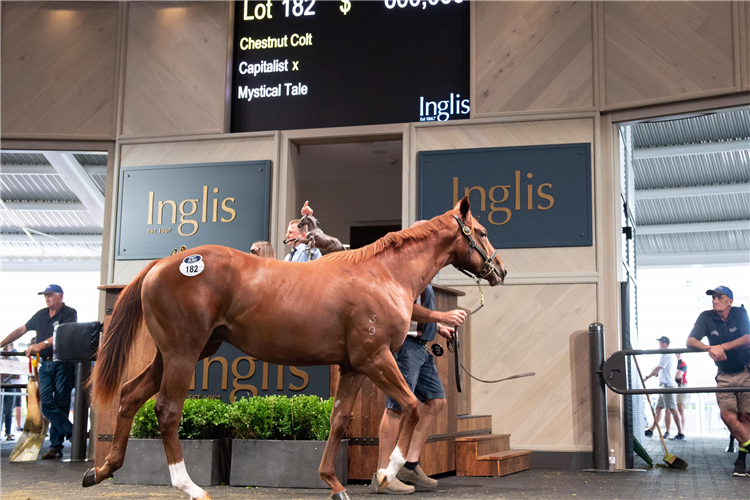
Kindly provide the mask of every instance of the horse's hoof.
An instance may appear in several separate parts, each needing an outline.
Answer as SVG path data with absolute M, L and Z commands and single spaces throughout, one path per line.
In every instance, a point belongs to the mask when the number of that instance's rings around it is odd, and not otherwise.
M 347 490 L 342 491 L 331 495 L 331 499 L 334 500 L 351 500 L 346 491 Z
M 82 482 L 82 487 L 88 487 L 93 486 L 97 484 L 96 479 L 95 468 L 89 468 L 85 473 Z
M 202 495 L 199 497 L 193 498 L 190 500 L 211 500 L 211 499 L 207 492 L 204 491 Z
M 379 493 L 383 491 L 389 484 L 388 478 L 386 474 L 380 471 L 379 470 L 376 474 L 377 489 L 377 493 Z

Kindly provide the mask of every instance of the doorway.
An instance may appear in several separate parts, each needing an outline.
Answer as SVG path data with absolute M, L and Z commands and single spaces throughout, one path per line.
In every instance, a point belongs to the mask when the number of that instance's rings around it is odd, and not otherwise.
M 298 185 L 296 201 L 297 213 L 307 200 L 325 233 L 336 237 L 351 248 L 357 248 L 373 242 L 390 231 L 401 229 L 403 144 L 400 140 L 351 142 L 336 144 L 301 145 L 299 149 L 298 166 Z

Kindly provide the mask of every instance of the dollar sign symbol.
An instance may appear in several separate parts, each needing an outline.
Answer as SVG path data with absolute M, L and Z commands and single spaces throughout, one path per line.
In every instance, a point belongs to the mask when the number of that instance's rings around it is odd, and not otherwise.
M 351 2 L 348 0 L 342 0 L 343 5 L 340 6 L 340 8 L 341 12 L 345 15 L 348 13 L 351 8 Z

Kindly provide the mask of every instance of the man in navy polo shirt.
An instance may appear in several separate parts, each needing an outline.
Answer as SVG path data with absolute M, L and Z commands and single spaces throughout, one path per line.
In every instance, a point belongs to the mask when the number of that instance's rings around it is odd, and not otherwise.
M 29 358 L 38 354 L 43 361 L 38 371 L 43 415 L 50 421 L 50 450 L 41 457 L 45 459 L 62 458 L 63 440 L 72 436 L 72 425 L 68 417 L 69 413 L 74 373 L 74 363 L 52 361 L 54 328 L 59 324 L 77 322 L 77 311 L 63 303 L 63 289 L 58 285 L 51 284 L 38 295 L 44 295 L 47 307 L 38 311 L 28 322 L 11 332 L 0 344 L 0 348 L 18 339 L 28 331 L 33 330 L 38 333 L 25 353 Z
M 719 286 L 710 290 L 705 293 L 712 296 L 713 309 L 700 314 L 687 340 L 687 347 L 706 351 L 718 367 L 717 387 L 750 387 L 750 330 L 750 322 L 746 309 L 732 306 L 733 300 L 733 292 L 727 286 Z M 743 476 L 747 474 L 745 463 L 747 449 L 750 445 L 750 392 L 733 393 L 716 393 L 722 419 L 740 445 L 738 458 L 735 463 L 734 476 Z M 701 340 L 707 336 L 710 345 L 704 344 Z

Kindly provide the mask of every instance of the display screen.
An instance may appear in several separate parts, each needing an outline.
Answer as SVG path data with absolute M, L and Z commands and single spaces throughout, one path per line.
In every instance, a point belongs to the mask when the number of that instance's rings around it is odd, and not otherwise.
M 470 7 L 468 1 L 445 0 L 325 1 L 306 0 L 260 1 L 236 1 L 232 93 L 232 132 L 297 129 L 460 119 L 468 119 L 470 110 Z

